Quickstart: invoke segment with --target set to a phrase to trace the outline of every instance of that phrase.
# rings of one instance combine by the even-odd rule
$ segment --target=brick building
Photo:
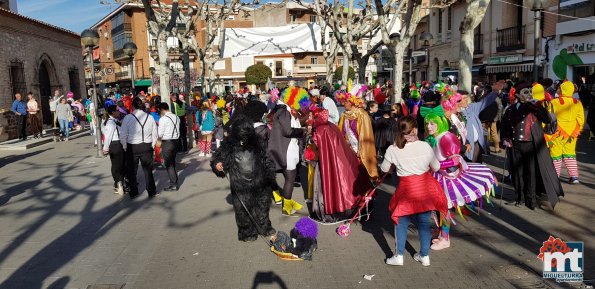
[[[76,97],[86,98],[86,94],[83,84],[83,65],[81,53],[80,35],[70,31],[23,16],[5,8],[16,8],[11,3],[15,1],[3,1],[0,10],[0,61],[0,141],[16,138],[16,128],[14,120],[14,115],[10,110],[16,92],[21,93],[25,97],[28,92],[32,92],[41,106],[42,121],[45,127],[52,126],[52,117],[49,107],[49,98],[57,88],[63,92],[72,91]]]

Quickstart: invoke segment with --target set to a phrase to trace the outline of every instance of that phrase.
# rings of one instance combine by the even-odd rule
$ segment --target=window
[[[283,62],[281,61],[275,61],[275,75],[278,76],[282,76],[283,74]]]
[[[124,24],[125,14],[123,11],[121,12],[112,18],[111,22],[112,24],[112,28],[114,28]]]
[[[112,41],[113,43],[114,50],[118,50],[123,48],[124,44],[125,44],[128,42],[132,42],[132,32],[124,32],[113,37]]]
[[[26,83],[25,79],[24,72],[23,62],[19,60],[15,59],[10,62],[9,71],[10,77],[10,81],[12,96],[13,100],[16,93],[20,93],[24,98],[26,95]]]
[[[316,23],[317,21],[317,16],[315,15],[310,15],[310,22],[312,23]]]
[[[262,61],[257,61],[256,64],[264,65],[264,62]]]
[[[290,23],[292,23],[296,22],[297,18],[298,17],[294,14],[291,14],[290,17]]]
[[[438,14],[438,33],[442,33],[442,32],[443,24],[442,26],[443,16],[442,9],[439,9]]]
[[[313,64],[318,64],[318,58],[314,56],[309,60],[311,60],[310,63]]]
[[[448,13],[447,18],[447,31],[451,31],[452,29],[452,11],[451,6],[449,6],[447,12]]]

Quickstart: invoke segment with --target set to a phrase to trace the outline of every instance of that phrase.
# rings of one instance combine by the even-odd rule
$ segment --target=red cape
[[[322,186],[325,214],[334,214],[344,212],[353,208],[357,205],[359,200],[371,186],[370,180],[366,170],[360,163],[357,156],[346,141],[337,126],[327,122],[322,124],[318,124],[314,130],[313,139],[318,148],[319,154],[319,162]]]

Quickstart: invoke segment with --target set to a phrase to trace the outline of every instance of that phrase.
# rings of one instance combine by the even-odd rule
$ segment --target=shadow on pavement
[[[4,157],[0,157],[0,168],[2,168],[5,166],[14,162],[20,161],[28,158],[34,156],[41,154],[45,152],[53,149],[52,147],[41,150],[39,150],[22,154],[17,154]]]
[[[287,289],[288,288],[286,284],[281,277],[274,272],[270,271],[268,272],[257,272],[257,273],[254,278],[252,287],[250,288],[254,289],[258,288],[261,284],[266,285],[265,287],[270,287],[275,284],[279,288],[283,289]]]

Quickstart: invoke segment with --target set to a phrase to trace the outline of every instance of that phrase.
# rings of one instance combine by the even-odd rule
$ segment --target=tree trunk
[[[468,30],[461,34],[460,46],[459,53],[459,75],[458,84],[460,90],[471,91],[472,87],[472,75],[473,53],[474,48],[473,37],[473,30]]]
[[[483,19],[488,7],[490,3],[490,0],[469,0],[467,3],[467,7],[465,15],[461,23],[459,30],[461,33],[461,37],[459,53],[459,77],[458,81],[459,85],[459,89],[471,92],[472,86],[472,69],[474,45],[474,41],[473,37],[475,28],[480,24]],[[481,1],[483,5],[479,5]]]
[[[408,45],[403,45],[405,41],[401,40],[395,48],[393,52],[394,57],[393,76],[393,103],[402,103],[402,97],[401,95],[403,82],[402,84],[403,66],[404,49]]]
[[[350,61],[348,56],[346,52],[345,54],[345,50],[343,50],[343,65],[342,76],[342,80],[343,84],[347,84],[348,80],[349,65]]]
[[[328,84],[331,85],[333,84],[334,69],[334,58],[333,56],[331,61],[331,59],[328,59],[332,57],[329,57],[325,59],[326,63],[326,69],[327,73],[326,78]]]
[[[211,94],[213,94],[213,90],[215,79],[215,75],[214,66],[215,62],[211,61],[207,61],[208,69],[208,89]]]
[[[185,47],[183,53],[183,60],[184,78],[186,94],[186,106],[187,108],[191,106],[192,98],[193,100],[191,88],[190,73],[190,62],[188,49],[189,48]],[[190,115],[187,114],[187,133],[189,149],[194,148],[194,134],[192,130],[194,126],[193,119]]]
[[[170,93],[170,86],[169,63],[167,43],[167,36],[164,34],[158,37],[157,46],[159,58],[159,68],[157,71],[159,75],[160,83],[159,93],[161,96],[161,101],[166,103],[171,106],[171,103],[169,95]]]

